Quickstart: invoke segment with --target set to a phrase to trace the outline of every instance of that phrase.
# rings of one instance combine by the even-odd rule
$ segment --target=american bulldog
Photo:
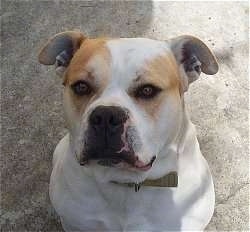
[[[185,35],[165,41],[161,41],[144,38],[88,38],[78,31],[67,31],[55,35],[40,49],[39,62],[45,65],[55,65],[56,71],[62,78],[64,88],[63,101],[64,109],[69,132],[58,144],[53,154],[53,170],[51,175],[49,192],[51,201],[60,218],[65,231],[136,231],[203,230],[209,222],[213,214],[215,199],[213,181],[207,162],[201,154],[194,126],[191,122],[185,109],[184,94],[188,89],[190,83],[194,82],[202,72],[209,75],[217,73],[218,65],[214,55],[202,41],[192,36]]]

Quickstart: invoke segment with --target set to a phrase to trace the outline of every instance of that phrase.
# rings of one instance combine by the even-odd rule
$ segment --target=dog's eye
[[[91,93],[91,89],[89,85],[84,81],[78,81],[71,86],[75,94],[80,96],[87,95]]]
[[[161,89],[150,84],[145,84],[147,85],[144,85],[138,88],[135,92],[135,96],[136,98],[149,99],[155,97],[161,90]]]

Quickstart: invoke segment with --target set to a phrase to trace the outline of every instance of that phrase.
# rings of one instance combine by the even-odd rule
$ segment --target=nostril
[[[120,119],[119,121],[119,118],[114,116],[115,115],[111,115],[110,119],[109,120],[109,124],[113,126],[116,126],[121,124],[122,123]]]
[[[95,117],[92,117],[91,120],[91,124],[94,125],[101,125],[102,123],[102,117],[98,115],[95,115]]]

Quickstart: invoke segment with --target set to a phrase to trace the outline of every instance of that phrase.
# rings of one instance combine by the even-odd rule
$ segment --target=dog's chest
[[[174,202],[171,190],[153,189],[149,188],[140,190],[139,192],[135,192],[133,188],[118,186],[111,184],[109,187],[95,184],[88,182],[88,179],[84,180],[85,184],[76,188],[75,184],[67,182],[64,178],[58,181],[58,177],[56,173],[52,173],[51,184],[53,187],[50,192],[52,202],[57,211],[61,213],[61,217],[63,224],[67,224],[69,228],[80,228],[90,230],[102,229],[103,230],[136,230],[154,229],[157,222],[159,228],[163,228],[172,224],[174,219],[174,214],[172,210],[170,214],[169,209],[174,208]],[[57,181],[53,182],[54,177]]]

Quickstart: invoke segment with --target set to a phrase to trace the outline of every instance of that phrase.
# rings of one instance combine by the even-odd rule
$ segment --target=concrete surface
[[[249,184],[248,117],[248,2],[171,2],[131,1],[126,2],[116,1],[111,2],[105,1],[12,1],[2,0],[2,9],[1,14],[2,26],[1,37],[2,45],[1,49],[2,75],[1,87],[2,93],[1,110],[2,127],[1,146],[1,223],[2,231],[62,231],[59,220],[53,212],[48,197],[48,186],[51,169],[52,152],[60,138],[66,133],[65,123],[63,117],[61,101],[62,87],[60,79],[54,75],[54,67],[45,67],[38,64],[37,59],[37,52],[42,43],[49,37],[55,33],[76,28],[81,30],[92,37],[99,36],[134,37],[139,36],[164,39],[183,34],[191,34],[199,37],[207,43],[217,54],[220,65],[220,72],[214,76],[202,75],[200,79],[192,85],[186,97],[192,120],[197,126],[197,130],[202,152],[208,161],[214,178],[216,197],[216,206],[214,216],[206,230],[218,231],[227,230],[248,230],[249,226],[248,203]]]

